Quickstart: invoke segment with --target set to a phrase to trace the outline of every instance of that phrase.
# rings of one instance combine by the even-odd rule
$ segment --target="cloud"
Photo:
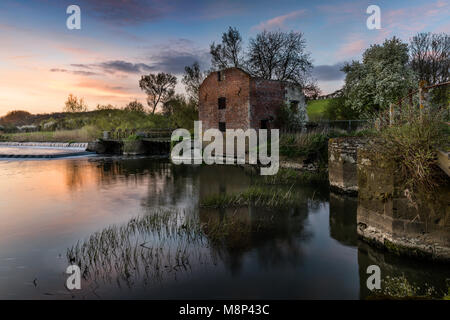
[[[108,95],[106,96],[125,97],[130,96],[129,89],[125,87],[116,85],[111,85],[103,81],[99,80],[88,79],[84,79],[79,82],[75,83],[75,87],[79,88],[84,89],[84,91],[90,94],[98,95],[99,96],[103,96]]]
[[[322,65],[314,66],[313,73],[313,75],[317,80],[322,81],[329,81],[340,80],[345,78],[345,73],[339,70],[343,67],[343,63],[337,63],[333,65]]]
[[[133,63],[121,60],[115,60],[113,61],[109,61],[98,64],[98,66],[108,73],[113,73],[117,71],[125,73],[142,73],[148,71],[154,70],[155,69],[151,66],[147,64],[143,63]]]
[[[77,75],[90,76],[94,75],[98,75],[98,73],[88,71],[76,70],[70,70],[58,68],[53,68],[49,70],[52,72],[56,72],[69,73]]]
[[[154,62],[151,65],[154,70],[162,71],[177,74],[183,73],[185,66],[191,65],[195,62],[198,62],[200,66],[203,70],[209,68],[210,62],[210,55],[208,50],[203,48],[197,48],[191,40],[181,38],[172,41],[168,44],[163,44],[157,47],[161,48],[156,52],[150,55],[149,59]]]
[[[252,30],[261,30],[259,31],[266,30],[281,29],[285,27],[285,22],[299,17],[305,14],[307,10],[303,9],[299,10],[288,13],[288,14],[275,17],[266,21],[261,22],[259,25],[252,27]]]
[[[145,63],[135,63],[122,60],[111,60],[98,63],[86,64],[70,64],[70,66],[82,69],[92,70],[95,69],[107,74],[113,74],[117,72],[131,74],[144,73],[155,69],[150,65]],[[79,71],[69,71],[75,74],[93,75],[100,74],[97,72],[87,71],[83,71],[77,70]],[[50,71],[57,72],[55,71],[64,72],[70,72],[64,69],[53,69]]]

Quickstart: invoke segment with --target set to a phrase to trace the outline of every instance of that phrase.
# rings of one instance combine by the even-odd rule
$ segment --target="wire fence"
[[[450,81],[434,85],[426,86],[424,81],[420,81],[417,90],[412,90],[405,96],[401,98],[395,103],[391,103],[387,110],[379,113],[378,120],[380,126],[387,125],[391,126],[399,121],[401,113],[406,111],[410,113],[418,113],[422,114],[428,110],[434,109],[434,111],[441,111],[445,117],[445,121],[450,121]]]

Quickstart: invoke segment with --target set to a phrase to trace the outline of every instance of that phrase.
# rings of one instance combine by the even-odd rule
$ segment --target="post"
[[[425,81],[423,80],[419,82],[419,107],[420,117],[420,121],[422,121],[422,116],[424,107],[423,96],[423,88],[425,85]]]
[[[391,103],[389,109],[389,124],[391,127],[394,123],[394,105],[395,104]]]

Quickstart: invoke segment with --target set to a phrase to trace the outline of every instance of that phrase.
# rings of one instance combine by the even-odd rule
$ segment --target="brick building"
[[[297,108],[307,121],[305,102],[305,97],[300,87],[284,82],[263,79],[251,77],[248,73],[238,68],[229,68],[224,70],[216,72],[212,72],[202,83],[199,90],[199,119],[203,124],[203,129],[216,128],[222,130],[229,129],[268,128],[266,129],[274,128],[278,109],[285,103],[289,103],[293,107]]]

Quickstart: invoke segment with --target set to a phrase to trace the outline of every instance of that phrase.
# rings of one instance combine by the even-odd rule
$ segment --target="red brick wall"
[[[250,92],[251,114],[250,119],[252,128],[260,128],[261,120],[266,119],[271,115],[276,120],[278,110],[284,102],[284,86],[281,82],[261,79],[252,78],[250,84]],[[269,128],[274,128],[274,120],[269,124]]]
[[[203,129],[214,128],[218,128],[219,121],[226,123],[226,129],[236,129],[241,128],[245,130],[249,127],[249,123],[250,87],[250,76],[242,70],[235,68],[232,68],[223,70],[225,77],[223,81],[218,81],[217,72],[213,72],[205,79],[200,88],[199,93],[199,118],[203,123]],[[226,97],[226,109],[218,109],[218,97]]]

